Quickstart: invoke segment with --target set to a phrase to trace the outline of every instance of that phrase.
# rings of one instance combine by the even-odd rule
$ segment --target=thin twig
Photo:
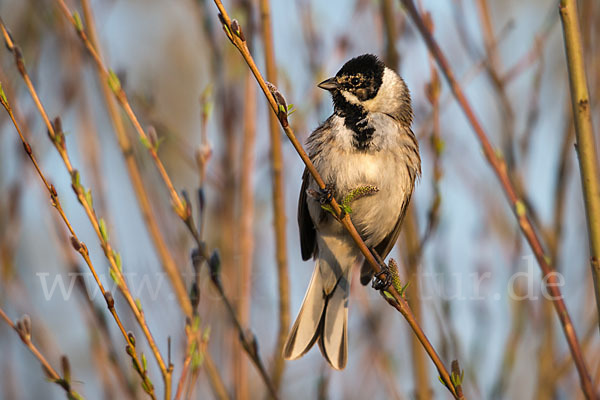
[[[131,142],[126,132],[122,117],[118,110],[102,68],[96,63],[96,70],[102,95],[122,154],[141,213],[162,265],[172,285],[178,301],[186,317],[192,317],[192,308],[186,288],[175,261],[168,247],[151,207],[148,193],[142,179],[141,173],[135,160]],[[88,0],[81,0],[82,7],[90,43],[101,59],[102,56],[97,36],[94,17]]]
[[[107,303],[107,306],[119,328],[128,346],[133,350],[127,352],[138,366],[142,365],[135,350],[135,341],[132,335],[126,332],[114,306],[114,299],[110,292],[105,290],[91,261],[88,249],[84,242],[80,241],[74,230],[63,209],[54,185],[49,182],[41,170],[31,147],[20,128],[14,116],[12,109],[7,100],[0,86],[0,102],[9,115],[16,129],[23,144],[25,151],[35,168],[46,189],[50,195],[50,200],[52,205],[57,211],[70,233],[72,246],[82,257],[87,265]],[[154,392],[152,383],[145,372],[140,369],[136,369],[142,380],[147,393],[154,399]],[[4,25],[0,23],[0,26],[5,33]]]
[[[252,273],[254,242],[253,232],[254,208],[254,176],[255,166],[254,157],[256,133],[256,89],[252,81],[251,73],[247,72],[245,79],[244,110],[244,135],[242,141],[242,176],[240,182],[240,219],[239,247],[240,263],[240,273],[238,278],[239,308],[240,322],[245,325],[249,325],[250,317],[252,290]],[[247,362],[243,360],[237,366],[241,385],[238,389],[238,394],[241,399],[250,399],[248,383]]]
[[[272,371],[272,378],[276,391],[279,388],[285,367],[283,356],[283,351],[290,323],[289,275],[287,266],[285,201],[283,175],[283,162],[281,136],[277,116],[269,112],[269,125],[271,152],[271,167],[273,180],[272,189],[272,198],[274,213],[274,219],[279,305],[279,327]],[[275,61],[270,7],[269,0],[260,0],[260,6],[262,30],[262,39],[264,47],[266,70],[266,74],[268,81],[277,86],[277,71]]]
[[[595,292],[597,312],[600,318],[600,173],[598,167],[598,157],[596,151],[596,146],[591,118],[589,94],[584,62],[584,55],[576,0],[561,0],[559,7],[563,28],[571,95],[571,101],[574,117],[577,148],[586,214],[590,251],[590,263]]]
[[[68,398],[73,399],[82,399],[84,398],[71,388],[71,383],[67,373],[64,378],[59,375],[57,371],[53,368],[43,355],[31,340],[31,323],[28,317],[26,316],[15,324],[5,313],[1,307],[0,310],[0,316],[19,336],[21,340],[25,345],[38,360],[42,366],[44,372],[48,379],[65,390]],[[68,364],[68,362],[63,361],[63,366]],[[65,356],[62,360],[66,360]]]
[[[83,29],[71,13],[63,0],[56,0],[64,14],[74,27],[79,37],[97,65],[102,77],[112,83],[111,89],[117,100],[132,123],[142,142],[151,144],[148,135],[142,128],[128,100],[125,92],[116,78],[105,66]],[[176,213],[184,223],[195,240],[202,257],[206,260],[210,259],[205,243],[201,240],[193,218],[190,205],[180,197],[174,189],[172,182],[159,158],[155,148],[151,146],[146,146],[169,192]],[[243,342],[243,347],[259,371],[261,377],[275,398],[276,396],[269,378],[264,368],[263,363],[258,352],[248,351],[257,343]],[[219,293],[226,306],[234,325],[238,330],[238,335],[241,341],[246,340],[246,336],[238,320],[236,313],[222,287],[217,287]],[[216,287],[216,282],[212,282]]]
[[[309,157],[302,147],[288,123],[286,110],[281,110],[278,104],[257,67],[240,30],[239,25],[236,20],[236,29],[232,29],[232,21],[220,0],[214,0],[219,11],[221,20],[226,34],[234,46],[238,49],[254,75],[273,111],[278,117],[279,121],[290,141],[306,166],[307,169],[321,189],[325,189],[325,184]],[[391,297],[385,296],[386,300],[404,316],[437,368],[441,379],[450,392],[456,398],[456,392],[450,378],[449,373],[416,320],[407,302],[393,286],[385,290]],[[366,259],[373,268],[377,277],[384,278],[384,274],[381,267],[365,244],[351,221],[350,217],[347,213],[341,219],[341,210],[336,200],[332,199],[330,205],[340,221],[353,239]]]
[[[482,147],[483,152],[499,181],[512,207],[521,229],[535,255],[544,276],[547,280],[547,288],[553,299],[553,302],[570,349],[576,364],[580,379],[582,389],[588,398],[595,398],[590,378],[573,325],[562,295],[556,275],[551,273],[553,269],[545,254],[543,246],[534,228],[523,201],[519,199],[509,177],[506,164],[503,159],[492,146],[487,135],[476,116],[461,88],[456,80],[447,60],[441,49],[426,27],[412,0],[401,0],[405,9],[412,19],[444,74],[455,97],[469,120]]]
[[[101,246],[110,264],[110,270],[114,275],[117,286],[127,301],[146,337],[163,375],[167,393],[170,385],[171,367],[167,368],[150,332],[143,313],[133,298],[122,273],[118,253],[112,250],[104,224],[98,218],[93,208],[91,191],[86,191],[80,181],[79,172],[73,168],[72,164],[67,152],[64,134],[60,125],[60,120],[56,119],[55,124],[51,123],[27,72],[20,51],[13,41],[2,21],[0,19],[0,25],[7,47],[14,55],[17,67],[46,125],[48,136],[55,146],[72,179],[72,186],[79,201],[83,207],[100,241]],[[126,337],[129,347],[133,350],[130,355],[134,358],[135,350],[135,340],[125,331],[116,315],[114,307],[114,301],[110,292],[104,291],[99,279],[91,263],[87,246],[78,240],[62,209],[57,207],[71,234],[73,246],[84,258],[90,268],[99,287],[105,296],[109,309],[120,326],[122,334]],[[26,141],[13,117],[11,109],[6,100],[2,98],[2,104],[10,115],[17,129],[24,144],[26,151],[33,162],[34,158],[29,145]],[[51,195],[53,203],[58,201],[56,190],[46,180],[35,161],[37,171]],[[144,384],[148,382],[144,377],[146,371],[140,371]],[[146,390],[149,394],[154,391],[150,385]],[[142,366],[143,362],[137,365]]]

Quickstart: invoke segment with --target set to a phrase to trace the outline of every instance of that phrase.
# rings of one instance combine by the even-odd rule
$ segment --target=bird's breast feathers
[[[353,143],[353,132],[344,125],[343,117],[332,116],[328,132],[321,132],[328,143],[316,152],[313,161],[326,183],[333,185],[336,199],[340,200],[353,190],[370,184],[378,189],[377,193],[360,198],[350,204],[353,222],[369,246],[377,244],[392,230],[396,223],[404,203],[412,192],[414,182],[406,166],[409,161],[404,144],[406,133],[398,123],[387,115],[370,113],[367,118],[375,130],[369,147],[364,150],[357,149]],[[313,220],[318,221],[321,211],[317,202],[309,206]]]

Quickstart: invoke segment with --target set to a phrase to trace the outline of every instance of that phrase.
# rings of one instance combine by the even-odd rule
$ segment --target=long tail
[[[291,360],[298,358],[305,354],[314,344],[318,340],[321,351],[323,355],[332,367],[339,370],[345,367],[347,360],[348,347],[347,322],[348,315],[349,279],[352,261],[342,269],[333,257],[317,259],[312,277],[297,318],[288,336],[284,350],[284,358]]]

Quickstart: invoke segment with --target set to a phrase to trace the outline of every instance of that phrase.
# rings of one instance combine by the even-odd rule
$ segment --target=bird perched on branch
[[[367,246],[384,258],[395,244],[416,180],[421,171],[418,143],[411,129],[413,115],[409,90],[403,80],[374,55],[365,54],[348,61],[335,76],[322,82],[317,86],[331,92],[335,112],[309,136],[307,143],[309,157],[327,185],[326,190],[321,190],[307,170],[304,171],[298,206],[298,219],[303,259],[316,258],[314,271],[297,318],[288,336],[284,351],[285,359],[295,359],[304,355],[317,341],[323,355],[333,368],[342,369],[346,366],[348,341],[347,330],[348,307],[351,273],[354,265],[362,261],[361,282],[366,285],[373,276],[372,268],[363,258],[357,246],[344,228],[327,209],[326,205],[333,195],[350,215],[351,220]]]

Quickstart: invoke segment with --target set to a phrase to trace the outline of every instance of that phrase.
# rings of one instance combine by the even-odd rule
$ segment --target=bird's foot
[[[385,290],[390,287],[392,283],[393,277],[389,267],[385,264],[381,264],[381,270],[378,275],[374,275],[373,280],[372,286],[374,290],[380,291]]]
[[[332,184],[327,184],[324,189],[319,188],[317,192],[316,190],[317,195],[317,199],[321,205],[322,206],[329,204],[333,198],[334,188]]]

